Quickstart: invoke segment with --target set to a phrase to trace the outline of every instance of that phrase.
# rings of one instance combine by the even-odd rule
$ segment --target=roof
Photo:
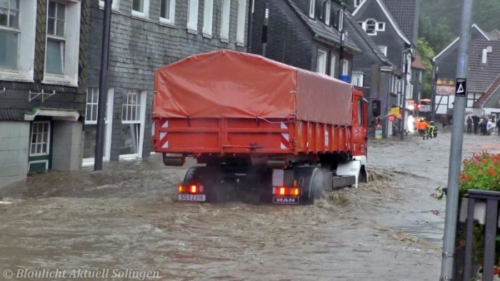
[[[490,32],[490,39],[493,40],[500,40],[500,31],[496,29]]]
[[[419,29],[415,29],[418,27],[418,20],[419,18],[417,14],[419,7],[416,5],[420,5],[419,1],[413,0],[383,0],[391,13],[399,25],[406,36],[411,40],[415,40]]]
[[[426,69],[419,54],[417,54],[415,59],[412,64],[412,68],[420,69],[422,70],[426,70]]]
[[[469,66],[467,92],[485,93],[500,73],[500,41],[472,40],[469,49],[469,58],[468,62]],[[481,63],[483,50],[489,46],[492,46],[492,52],[488,54],[487,64]]]
[[[386,5],[383,0],[374,0],[378,4],[385,15],[400,37],[404,41],[408,44],[411,44],[410,40],[407,37],[400,26],[399,26],[397,22]],[[357,13],[365,7],[366,7],[366,3],[371,2],[367,0],[366,0],[361,3],[361,5],[353,12],[353,16],[356,16]]]
[[[14,109],[8,108],[6,109],[0,109],[0,120],[5,121],[24,121],[24,115],[26,111],[21,109]]]
[[[346,17],[346,21],[348,25],[352,26],[356,33],[360,35],[360,36],[367,44],[373,52],[385,65],[394,67],[395,71],[398,68],[386,57],[382,51],[371,37],[366,34],[366,33],[349,12],[345,12]]]
[[[495,80],[489,87],[486,92],[482,95],[480,99],[476,101],[474,107],[479,108],[483,107],[482,106],[492,95],[497,94],[500,89],[500,74]]]
[[[303,13],[302,11],[296,4],[293,0],[288,0],[289,5],[292,7],[295,12],[299,17],[314,34],[318,36],[322,39],[330,42],[334,44],[340,45],[340,32],[336,29],[332,27],[327,26],[322,22],[316,19],[312,19],[308,16]],[[363,53],[360,49],[353,41],[346,37],[343,43],[345,48],[347,48],[357,53]]]
[[[434,61],[449,50],[451,47],[459,41],[460,37],[458,37],[453,41],[432,59]],[[475,24],[473,24],[471,28],[475,28],[487,41],[490,41],[490,36],[489,36],[480,28]]]

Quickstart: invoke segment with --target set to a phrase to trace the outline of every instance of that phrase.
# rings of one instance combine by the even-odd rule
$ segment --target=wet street
[[[89,169],[73,173],[54,172],[29,177],[27,181],[0,189],[0,270],[25,268],[33,270],[116,269],[146,271],[158,271],[159,280],[298,280],[385,280],[435,280],[439,279],[445,201],[439,202],[431,197],[437,186],[446,186],[449,160],[450,133],[443,133],[437,139],[425,141],[416,137],[410,137],[404,142],[397,140],[371,141],[368,157],[371,181],[357,189],[346,189],[330,193],[328,199],[311,206],[298,207],[249,205],[241,203],[215,205],[178,203],[174,201],[177,186],[182,179],[187,168],[165,168],[156,154],[147,162],[123,162],[105,165],[105,172],[94,173]],[[500,153],[500,145],[498,136],[466,136],[464,140],[464,157],[484,149]],[[117,278],[114,280],[135,280],[130,278]]]

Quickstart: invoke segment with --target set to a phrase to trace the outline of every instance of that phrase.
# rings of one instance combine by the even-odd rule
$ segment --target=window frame
[[[238,6],[237,25],[236,40],[237,44],[245,45],[245,28],[246,24],[247,8],[247,1],[245,0],[238,0]]]
[[[221,14],[220,29],[220,37],[222,41],[227,41],[229,40],[230,22],[231,0],[222,0]]]
[[[320,49],[317,49],[316,66],[316,71],[317,73],[326,74],[327,63],[328,57],[328,52],[324,50]],[[320,54],[324,55],[323,57],[322,64],[320,64],[320,58],[321,58]],[[324,69],[323,68],[323,72],[320,72],[320,68],[319,70],[320,65],[322,65]]]
[[[357,71],[353,71],[352,75],[351,84],[355,86],[362,87],[364,86],[364,76],[363,72]],[[356,84],[355,82],[356,79]],[[359,84],[358,82],[359,79]]]
[[[35,50],[37,7],[39,5],[34,5],[29,1],[19,1],[19,19],[19,28],[17,49],[18,51],[17,67],[15,69],[9,68],[0,68],[0,80],[26,82],[34,82],[34,72]],[[21,56],[18,54],[24,54]]]
[[[192,32],[197,33],[198,29],[199,5],[199,0],[188,0],[187,22],[187,30]]]
[[[335,74],[337,72],[336,61],[337,63],[336,59],[336,55],[332,54],[330,57],[330,76],[335,78],[336,77]]]
[[[111,0],[113,1],[112,4],[112,10],[118,11],[119,10],[119,6],[120,0]],[[104,9],[104,7],[105,1],[103,0],[99,0],[99,7],[100,9]]]
[[[202,31],[204,36],[212,37],[213,33],[213,25],[214,5],[214,0],[204,0],[203,13],[203,26]]]
[[[309,17],[314,19],[315,17],[315,12],[316,0],[310,0],[309,11]]]
[[[386,56],[387,58],[387,52],[388,46],[382,45],[378,45],[379,49],[381,50],[385,57]]]
[[[48,43],[51,36],[47,33],[48,27],[49,6],[51,2],[62,4],[65,6],[65,20],[64,37],[65,41],[64,48],[64,59],[63,74],[56,74],[47,72],[47,59],[45,59],[44,66],[44,72],[42,84],[61,85],[76,87],[78,86],[79,70],[80,33],[81,17],[81,1],[71,1],[49,0],[47,3],[47,14],[45,15],[47,19],[45,35],[45,51],[44,56],[47,57]]]
[[[331,4],[330,0],[327,0],[325,3],[325,20],[324,20],[326,25],[329,26],[330,26],[331,22]]]
[[[377,21],[373,19],[367,19],[363,24],[363,28],[368,35],[377,35]],[[369,22],[373,22],[373,33],[370,33],[368,30]]]
[[[49,121],[33,121],[31,125],[30,135],[29,152],[29,157],[45,156],[50,155],[51,129],[51,122]],[[39,132],[36,133],[40,133],[47,134],[47,141],[43,143],[43,136],[42,138],[42,142],[35,141],[37,142],[32,143],[34,130],[36,126],[34,125],[43,125],[47,123],[48,129],[45,133],[45,131]],[[46,152],[43,152],[37,153],[35,148],[35,153],[32,153],[32,146],[34,145],[38,145],[38,144],[42,145],[42,150],[43,148],[43,144],[46,144]]]
[[[56,1],[52,1],[47,1],[48,5],[47,10],[47,16],[46,39],[45,62],[45,73],[58,76],[60,75],[64,75],[65,71],[65,63],[66,43],[67,39],[66,38],[66,26],[67,10],[67,6],[63,3]],[[59,44],[61,59],[61,73],[56,73],[48,72],[47,68],[47,64],[48,58],[47,59],[48,51],[48,45],[49,41],[55,41]],[[53,26],[55,34],[49,34],[49,15],[50,3],[55,3],[56,7],[54,21],[54,26]],[[59,29],[58,22],[61,20],[57,18],[58,16],[60,6],[61,7],[64,7],[63,31],[63,36],[56,35]]]
[[[21,16],[21,5],[20,0],[17,0],[17,4],[18,8],[14,9],[10,7],[11,1],[8,1],[7,16],[7,22],[6,26],[0,25],[0,31],[7,33],[14,34],[15,34],[16,38],[16,43],[17,47],[16,48],[17,52],[16,53],[16,57],[15,66],[13,67],[0,67],[1,70],[12,71],[16,71],[19,67],[19,57],[20,42],[21,24],[20,20]],[[10,26],[11,12],[12,10],[17,11],[17,27],[12,27]]]
[[[345,59],[343,59],[342,62],[342,75],[349,75],[349,60]]]
[[[385,22],[376,22],[376,30],[377,32],[381,31],[381,32],[385,31]],[[382,25],[382,28],[380,28],[380,25]]]
[[[140,123],[140,119],[141,99],[141,91],[132,89],[128,89],[125,94],[125,97],[122,104],[121,121],[122,124],[136,124]],[[128,118],[128,116],[132,116],[132,111],[128,111],[131,109],[135,109],[136,110],[135,115],[136,118],[132,120]],[[131,101],[130,97],[135,95],[135,103],[128,103]],[[124,112],[126,117],[124,121],[123,115],[124,117],[124,115]]]
[[[142,1],[142,7],[143,11],[142,12],[134,10],[133,7],[133,1],[135,0],[132,0],[132,5],[131,14],[133,17],[148,18],[149,14],[149,9],[150,5],[149,1],[151,0],[139,0]]]
[[[159,17],[160,23],[162,23],[171,25],[175,25],[176,0],[168,0],[169,2],[170,7],[169,10],[169,18],[165,18],[161,16],[161,10],[160,12],[160,19]],[[161,9],[162,1],[168,1],[166,0],[160,0],[160,9]],[[166,6],[167,8],[167,5]]]

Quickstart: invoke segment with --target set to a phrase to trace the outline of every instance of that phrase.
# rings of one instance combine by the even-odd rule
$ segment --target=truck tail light
[[[181,193],[186,193],[193,194],[202,193],[203,191],[203,186],[193,184],[188,186],[179,185],[178,189],[178,193],[183,194]]]
[[[282,196],[288,196],[299,197],[301,194],[301,189],[296,187],[290,188],[292,187],[273,187],[273,195]]]

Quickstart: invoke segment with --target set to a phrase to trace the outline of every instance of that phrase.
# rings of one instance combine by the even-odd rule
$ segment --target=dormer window
[[[377,35],[377,32],[385,31],[385,23],[383,22],[377,22],[376,20],[372,19],[368,19],[363,22],[359,22],[359,23],[368,35]]]
[[[330,1],[326,1],[325,6],[325,23],[326,25],[330,25],[331,17],[331,3]]]
[[[315,12],[315,1],[317,0],[310,0],[310,5],[309,16],[312,18],[314,18]]]

